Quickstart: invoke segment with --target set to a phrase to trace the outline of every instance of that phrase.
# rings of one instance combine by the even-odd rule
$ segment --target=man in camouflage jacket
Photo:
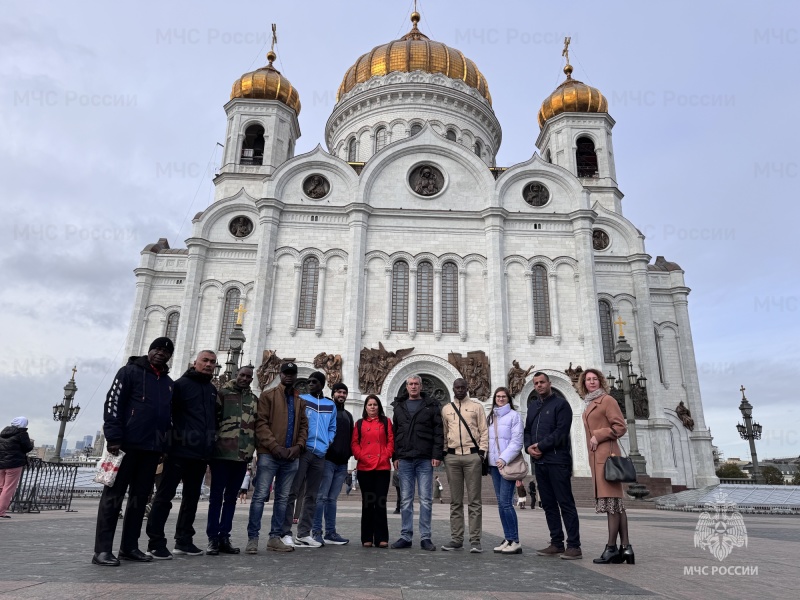
[[[235,378],[221,387],[216,400],[216,414],[217,432],[215,444],[210,463],[211,477],[207,531],[209,542],[206,553],[210,555],[216,555],[220,553],[237,554],[241,551],[231,545],[230,536],[238,492],[255,450],[255,422],[258,400],[251,390],[250,386],[253,380],[253,366],[246,366],[239,369]]]

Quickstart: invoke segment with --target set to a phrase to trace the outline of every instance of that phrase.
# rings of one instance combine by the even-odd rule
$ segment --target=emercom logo
[[[728,495],[720,491],[715,496],[715,502],[705,502],[706,510],[700,514],[694,536],[694,546],[703,549],[708,549],[715,558],[722,562],[735,548],[747,547],[747,533],[743,518],[736,503],[727,501]]]

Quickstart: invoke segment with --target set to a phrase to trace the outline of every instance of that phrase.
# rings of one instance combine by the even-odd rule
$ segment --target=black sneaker
[[[220,541],[216,538],[209,538],[209,540],[205,554],[214,556],[220,554]]]
[[[444,551],[459,551],[463,550],[463,543],[459,543],[454,541],[452,541],[440,547]]]
[[[175,555],[179,555],[200,556],[204,554],[203,550],[200,549],[191,542],[187,543],[176,543],[173,552]]]
[[[420,546],[422,550],[430,551],[434,551],[436,550],[436,546],[434,545],[430,539],[424,539],[420,541]]]
[[[391,543],[391,548],[396,549],[401,549],[413,547],[411,541],[406,540],[401,538],[392,544]]]
[[[168,549],[165,548],[149,549],[147,553],[151,557],[156,560],[171,560],[173,557],[172,553],[170,553]]]
[[[149,555],[144,553],[137,548],[129,551],[125,551],[119,550],[118,555],[119,559],[122,559],[137,562],[149,562],[153,560],[153,557]]]
[[[227,554],[240,554],[240,548],[232,546],[230,539],[230,537],[224,537],[219,540],[218,549],[220,553]]]

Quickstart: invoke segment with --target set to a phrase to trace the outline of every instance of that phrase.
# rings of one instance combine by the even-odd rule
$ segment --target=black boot
[[[622,550],[620,557],[621,556],[620,562],[625,562],[632,565],[635,564],[635,557],[633,549],[630,544],[623,548],[621,545],[620,549]]]
[[[230,537],[222,537],[219,541],[218,549],[220,553],[227,554],[239,554],[241,550],[237,547],[233,547],[230,540]]]
[[[206,552],[207,555],[218,555],[220,552],[220,544],[218,538],[209,538],[209,540]]]
[[[608,564],[612,563],[619,562],[620,552],[616,545],[610,545],[612,546],[607,546],[602,554],[600,558],[593,559],[593,564]]]

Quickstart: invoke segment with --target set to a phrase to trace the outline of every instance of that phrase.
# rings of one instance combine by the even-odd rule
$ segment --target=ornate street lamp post
[[[63,400],[60,404],[53,406],[53,417],[55,421],[60,421],[60,427],[54,456],[52,457],[51,462],[61,462],[61,452],[66,424],[68,422],[74,421],[78,416],[80,409],[80,405],[72,406],[72,402],[77,391],[77,387],[74,379],[77,368],[73,367],[72,372],[72,376],[64,388],[64,396]]]
[[[744,424],[737,424],[737,429],[742,439],[749,441],[751,456],[753,467],[751,477],[757,484],[764,483],[760,470],[754,441],[761,438],[762,430],[762,426],[758,423],[752,421],[752,412],[753,408],[745,396],[745,388],[741,385],[742,400],[740,404],[739,409],[743,416]]]
[[[215,371],[215,378],[217,381],[218,387],[235,378],[236,372],[239,368],[243,351],[243,346],[246,341],[246,337],[243,331],[243,315],[246,311],[241,303],[239,308],[234,311],[237,315],[237,319],[232,332],[229,337],[229,348],[225,365],[225,371],[221,377],[217,377],[218,371]]]

